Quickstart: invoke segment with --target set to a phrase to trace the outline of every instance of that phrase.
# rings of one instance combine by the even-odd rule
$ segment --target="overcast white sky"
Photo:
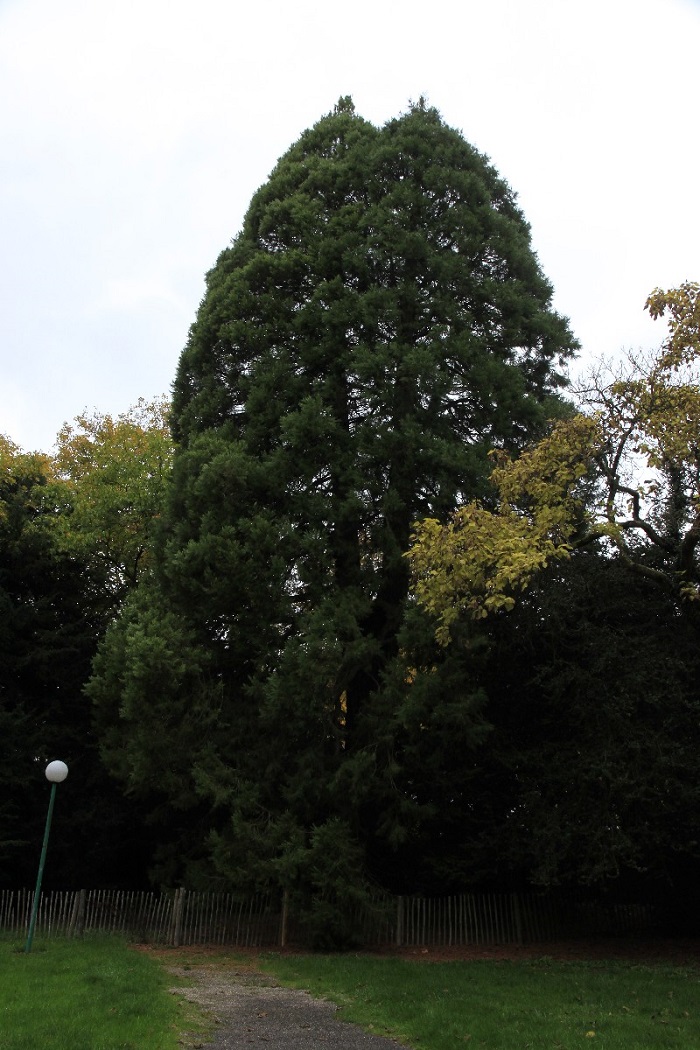
[[[700,133],[700,0],[370,0],[335,5],[331,0],[189,0],[0,0],[0,429],[25,449],[49,451],[62,424],[86,409],[118,414],[142,397],[168,393],[186,335],[204,291],[204,274],[238,230],[252,194],[298,135],[349,93],[361,115],[381,125],[422,94],[490,160],[519,195],[543,269],[555,286],[555,306],[569,317],[587,358],[658,343],[664,332],[642,312],[648,291],[700,277]]]

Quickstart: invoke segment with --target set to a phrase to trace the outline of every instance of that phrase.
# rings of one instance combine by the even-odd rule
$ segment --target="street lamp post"
[[[30,952],[32,943],[38,910],[43,873],[48,843],[53,810],[57,785],[65,780],[68,774],[68,767],[64,762],[56,760],[49,763],[45,771],[46,778],[51,782],[51,791],[43,842],[34,897],[27,939],[24,952]]]

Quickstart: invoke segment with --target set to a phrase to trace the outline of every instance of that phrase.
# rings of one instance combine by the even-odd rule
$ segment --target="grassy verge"
[[[115,938],[35,941],[31,953],[26,954],[15,944],[0,941],[0,1050],[140,1050],[174,1050],[181,1045],[178,1034],[193,1021],[186,1007],[166,989],[172,980],[155,961],[143,954],[128,949],[125,943]]]
[[[478,961],[425,964],[393,959],[358,956],[277,956],[270,954],[260,958],[260,967],[276,976],[283,984],[302,988],[340,1004],[342,1018],[359,1023],[377,1034],[388,1035],[420,1050],[453,1050],[461,1046],[474,1050],[573,1050],[578,1047],[620,1050],[696,1050],[700,1045],[700,970],[659,965],[647,966],[619,962],[557,963],[549,960],[509,962]]]

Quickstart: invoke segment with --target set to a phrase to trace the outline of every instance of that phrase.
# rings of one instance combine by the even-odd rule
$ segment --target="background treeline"
[[[291,148],[253,199],[241,233],[207,276],[207,290],[175,377],[171,406],[141,404],[122,417],[84,416],[62,430],[52,455],[30,454],[0,440],[0,706],[3,790],[0,805],[0,886],[31,883],[45,810],[41,789],[44,761],[60,756],[71,768],[59,800],[46,885],[78,887],[165,885],[218,890],[283,891],[320,931],[342,937],[343,913],[375,890],[434,896],[480,886],[513,891],[534,884],[593,884],[608,893],[672,896],[680,912],[693,901],[698,858],[700,695],[698,628],[698,294],[693,284],[650,299],[651,312],[671,319],[660,354],[606,377],[601,370],[575,405],[566,392],[565,367],[577,344],[556,312],[512,192],[483,157],[421,102],[380,130],[361,119],[346,98]]]

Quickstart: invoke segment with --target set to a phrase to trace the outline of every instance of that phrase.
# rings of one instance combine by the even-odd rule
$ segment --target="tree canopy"
[[[34,878],[45,812],[43,766],[56,756],[66,761],[72,773],[61,796],[66,800],[61,834],[52,845],[53,863],[46,882],[50,886],[54,872],[61,884],[106,886],[116,879],[128,884],[142,881],[149,848],[140,815],[102,768],[90,701],[82,693],[99,640],[129,588],[134,586],[162,504],[171,442],[160,411],[142,403],[113,421],[109,416],[83,416],[60,432],[55,454],[25,454],[9,439],[0,436],[0,728],[3,742],[4,801],[0,805],[0,883],[28,886]]]
[[[67,824],[54,850],[62,878],[75,885],[132,884],[145,876],[162,885],[284,890],[319,944],[344,941],[344,914],[375,885],[405,893],[564,883],[672,888],[679,900],[693,900],[700,798],[697,785],[700,504],[699,420],[700,286],[652,292],[646,309],[670,325],[659,351],[596,371],[580,392],[578,410],[562,399],[566,361],[577,344],[555,311],[513,194],[489,163],[421,101],[381,129],[369,124],[346,98],[287,151],[251,203],[241,231],[213,268],[175,378],[173,408],[142,403],[120,417],[86,414],[61,431],[55,456],[26,456],[7,439],[0,439],[0,729],[6,752],[0,819],[0,881],[30,881],[45,810],[24,788],[49,756],[68,761]]]
[[[632,355],[614,370],[600,366],[580,392],[582,412],[555,424],[550,433],[514,459],[500,451],[491,478],[495,498],[467,502],[445,524],[432,517],[417,522],[409,556],[418,600],[438,619],[437,636],[443,644],[449,641],[451,627],[464,611],[478,618],[497,608],[513,608],[515,596],[549,560],[567,557],[572,549],[603,538],[630,570],[655,582],[688,611],[695,610],[700,593],[700,371],[700,285],[687,283],[676,289],[652,292],[645,305],[653,317],[669,316],[669,333],[656,354]]]
[[[410,606],[406,555],[412,522],[428,515],[442,515],[483,492],[491,450],[516,451],[544,430],[549,416],[562,413],[563,366],[576,345],[564,319],[556,314],[513,193],[486,160],[422,101],[379,129],[359,117],[347,98],[292,145],[251,203],[241,232],[207,276],[207,289],[176,376],[171,421],[178,446],[156,577],[145,586],[172,616],[147,634],[149,646],[166,645],[165,632],[197,642],[197,668],[171,674],[149,697],[150,713],[134,711],[114,734],[132,790],[151,790],[155,806],[167,796],[137,722],[190,700],[182,718],[202,726],[183,783],[211,827],[212,858],[221,876],[234,881],[247,871],[293,889],[329,863],[359,871],[399,884],[394,853],[441,803],[426,771],[437,763],[438,738],[464,753],[481,734],[479,689],[455,673],[456,655],[436,675],[430,622]],[[132,653],[145,637],[143,599],[109,633],[90,689],[100,708],[116,715],[126,694],[138,695]],[[426,720],[435,726],[433,756],[421,738]],[[457,691],[448,703],[437,696],[448,679]]]
[[[697,866],[700,792],[696,760],[700,731],[700,650],[696,625],[679,614],[673,596],[646,576],[630,572],[619,556],[587,544],[538,573],[511,613],[490,615],[481,625],[488,631],[489,651],[479,678],[488,697],[486,715],[492,728],[478,755],[478,773],[465,823],[459,884],[479,881],[510,887],[524,884],[594,884],[625,896],[639,890],[688,903],[685,880]]]
[[[51,464],[55,483],[48,491],[60,510],[54,517],[56,544],[65,552],[88,560],[103,579],[105,588],[118,604],[137,582],[148,560],[154,529],[163,509],[166,483],[170,472],[173,446],[167,419],[168,406],[164,398],[148,403],[143,399],[116,418],[101,413],[83,414],[60,430]]]

